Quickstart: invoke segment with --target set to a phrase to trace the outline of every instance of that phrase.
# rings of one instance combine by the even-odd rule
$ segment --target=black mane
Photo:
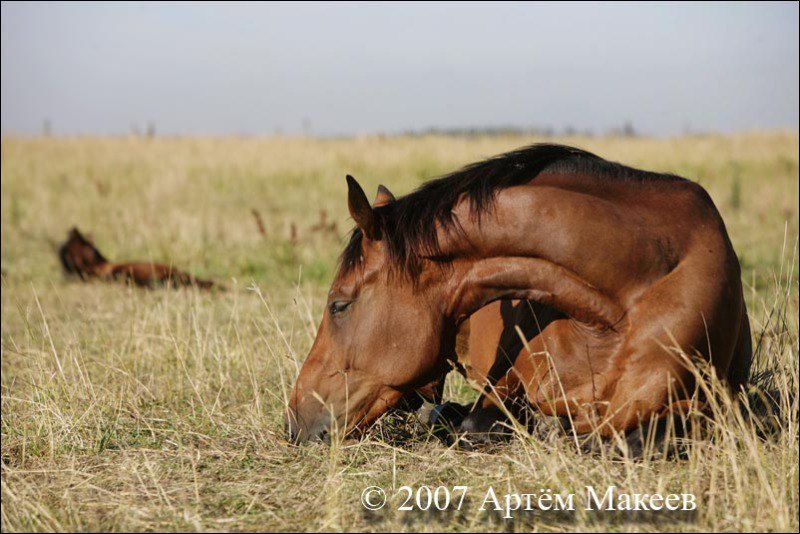
[[[437,223],[449,231],[458,231],[451,211],[462,196],[469,201],[472,215],[478,219],[491,208],[497,191],[529,182],[546,169],[561,172],[585,172],[616,180],[644,181],[657,180],[675,181],[685,179],[672,175],[643,171],[605,160],[598,156],[578,148],[553,144],[536,144],[471,164],[453,173],[426,182],[413,192],[389,204],[375,209],[382,237],[386,242],[391,264],[414,278],[420,273],[420,257],[440,255],[440,247],[435,229]],[[348,272],[360,264],[362,233],[357,227],[352,233],[340,259],[341,270]]]

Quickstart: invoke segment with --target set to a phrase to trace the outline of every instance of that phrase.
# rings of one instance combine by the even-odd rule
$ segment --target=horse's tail
[[[191,274],[176,270],[171,273],[171,280],[175,286],[180,286],[178,285],[187,286],[194,286],[200,289],[207,290],[213,289],[217,290],[226,291],[225,287],[212,281],[198,278]]]
[[[194,278],[194,285],[201,289],[208,290],[227,291],[227,288],[225,286],[209,280]]]

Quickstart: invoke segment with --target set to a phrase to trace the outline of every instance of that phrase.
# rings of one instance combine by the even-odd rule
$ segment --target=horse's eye
[[[329,310],[332,316],[340,313],[347,309],[352,302],[353,301],[335,301],[329,305]]]

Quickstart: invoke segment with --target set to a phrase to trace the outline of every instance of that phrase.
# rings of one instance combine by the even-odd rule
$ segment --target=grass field
[[[295,447],[283,439],[283,398],[311,344],[349,222],[347,217],[345,173],[353,174],[371,195],[380,182],[402,195],[424,180],[469,162],[542,139],[522,137],[376,137],[336,140],[284,139],[5,138],[2,142],[2,531],[84,530],[541,530],[798,530],[798,135],[791,132],[655,139],[589,138],[558,139],[630,165],[684,175],[704,184],[721,211],[741,261],[757,354],[749,409],[731,410],[710,429],[714,439],[691,444],[684,459],[633,462],[580,453],[565,436],[542,441],[519,438],[485,453],[448,449],[410,421],[382,421],[364,441]],[[89,234],[107,258],[164,261],[225,284],[230,291],[205,293],[190,289],[148,291],[117,284],[75,282],[62,276],[54,248],[73,224]],[[519,513],[511,520],[478,509],[488,487],[500,492],[580,492],[585,485],[642,493],[695,493],[698,507],[694,513]],[[397,487],[469,485],[468,500],[460,511],[400,511]],[[392,495],[386,508],[370,513],[360,503],[361,491],[375,484]],[[448,378],[447,396],[461,400],[475,397],[461,378]],[[324,211],[328,228],[316,229]],[[757,402],[768,392],[775,401]]]

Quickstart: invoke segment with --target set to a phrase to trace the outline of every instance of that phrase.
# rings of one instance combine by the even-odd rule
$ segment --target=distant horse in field
[[[698,184],[680,177],[629,168],[573,147],[541,144],[503,154],[426,183],[408,196],[397,199],[382,185],[372,206],[356,181],[348,175],[348,206],[357,226],[342,255],[316,339],[295,383],[287,408],[287,432],[293,441],[325,439],[333,427],[347,432],[363,430],[391,408],[419,406],[423,398],[439,401],[446,372],[456,367],[481,388],[482,396],[456,429],[468,436],[484,434],[496,423],[502,407],[524,406],[535,414],[559,417],[574,434],[642,440],[642,427],[704,403],[700,383],[708,381],[693,363],[706,361],[734,392],[747,382],[751,360],[750,326],[744,303],[739,264],[723,222],[708,193]],[[468,354],[456,355],[456,334],[469,321]]]
[[[120,280],[131,282],[138,286],[149,287],[171,284],[177,286],[196,286],[203,289],[208,289],[214,287],[214,282],[199,279],[190,274],[183,272],[168,265],[146,262],[109,262],[96,248],[93,244],[82,235],[78,229],[73,227],[69,232],[67,241],[59,248],[58,253],[64,270],[68,274],[77,276],[84,280],[94,278]]]

